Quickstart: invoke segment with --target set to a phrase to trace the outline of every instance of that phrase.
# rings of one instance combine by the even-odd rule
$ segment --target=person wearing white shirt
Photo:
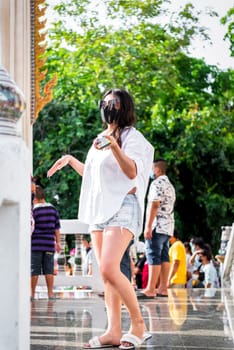
[[[175,188],[166,174],[167,170],[167,163],[165,159],[159,158],[154,161],[153,166],[153,174],[155,179],[152,181],[149,189],[147,211],[144,233],[146,252],[146,256],[148,264],[148,282],[146,288],[138,295],[138,299],[153,299],[156,297],[167,297],[168,278],[170,269],[169,252],[169,241],[174,232],[174,206],[176,198]],[[157,294],[156,291],[156,285],[157,287]]]
[[[92,275],[93,273],[93,252],[92,247],[90,243],[90,236],[88,235],[83,235],[82,238],[82,248],[83,246],[82,253],[82,273],[84,276],[87,275]]]
[[[90,349],[104,346],[119,345],[123,349],[132,348],[141,344],[151,336],[145,333],[145,325],[134,290],[129,280],[120,270],[120,262],[131,240],[138,237],[141,232],[144,212],[144,199],[148,184],[154,151],[153,147],[133,125],[135,121],[134,104],[132,98],[127,91],[120,89],[111,89],[105,93],[104,98],[100,105],[102,119],[107,127],[94,141],[87,155],[85,163],[81,162],[69,154],[57,160],[48,172],[48,176],[52,176],[55,172],[68,164],[82,176],[79,210],[78,216],[81,221],[89,224],[92,240],[92,244],[100,269],[104,283],[105,299],[108,321],[108,327],[105,333],[99,337],[92,338],[84,347]],[[131,319],[130,332],[122,337],[121,318],[121,305],[123,301]]]
[[[212,261],[212,255],[210,249],[210,247],[206,244],[205,243],[204,247],[199,254],[202,265],[200,269],[201,272],[204,272],[204,279],[203,283],[205,288],[217,288],[221,285],[219,285],[219,280],[217,271]]]

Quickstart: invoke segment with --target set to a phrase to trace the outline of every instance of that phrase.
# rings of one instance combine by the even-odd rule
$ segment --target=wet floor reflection
[[[152,339],[139,349],[166,349],[189,350],[198,349],[202,350],[217,349],[223,350],[234,349],[234,338],[233,334],[234,324],[234,298],[230,290],[216,290],[209,294],[204,290],[179,289],[175,290],[170,289],[167,298],[160,298],[153,300],[140,302],[142,313],[148,329],[153,335]],[[104,299],[93,293],[86,293],[78,298],[69,297],[63,298],[62,292],[54,302],[41,298],[31,303],[31,350],[60,350],[81,349],[83,343],[88,341],[92,336],[101,334],[107,327]],[[123,306],[122,312],[124,333],[129,330],[129,318],[127,312]]]

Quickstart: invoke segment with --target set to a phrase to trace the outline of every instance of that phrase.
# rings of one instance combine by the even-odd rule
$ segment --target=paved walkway
[[[142,312],[148,329],[153,337],[138,349],[175,350],[223,350],[234,349],[234,296],[230,290],[217,290],[214,295],[205,293],[205,290],[170,290],[169,298],[158,298],[154,300],[140,301]],[[31,350],[67,350],[82,349],[82,345],[95,335],[100,335],[106,328],[107,322],[103,298],[91,292],[77,290],[67,291],[61,290],[56,293],[56,301],[46,300],[46,293],[38,293],[37,300],[31,302]],[[124,306],[122,310],[123,328],[124,333],[129,329],[129,318]]]

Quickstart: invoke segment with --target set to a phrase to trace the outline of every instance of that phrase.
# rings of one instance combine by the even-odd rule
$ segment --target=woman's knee
[[[115,280],[116,273],[116,269],[111,266],[113,264],[109,264],[103,263],[101,261],[100,266],[100,270],[102,277],[105,283],[105,281],[107,281],[111,282]]]

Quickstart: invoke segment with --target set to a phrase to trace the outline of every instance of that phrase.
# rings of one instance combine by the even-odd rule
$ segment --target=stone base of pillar
[[[24,142],[21,138],[13,136],[1,135],[0,140],[0,162],[1,166],[0,177],[0,272],[1,279],[0,298],[0,308],[1,312],[0,323],[0,349],[15,350],[30,350],[30,239],[31,235],[30,228],[30,200],[31,194],[29,153]]]

